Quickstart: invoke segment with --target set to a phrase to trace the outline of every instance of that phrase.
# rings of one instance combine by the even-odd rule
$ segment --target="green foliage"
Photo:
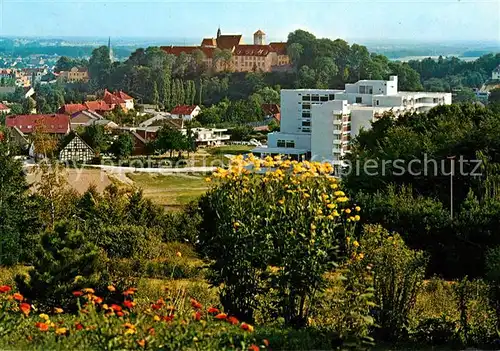
[[[376,323],[380,327],[377,332],[383,340],[392,340],[402,338],[408,326],[410,312],[416,302],[416,298],[425,276],[427,260],[423,252],[410,250],[398,234],[391,234],[380,226],[366,226],[359,245],[364,254],[364,262],[372,264],[375,300],[376,305],[374,312]]]
[[[98,153],[105,153],[109,149],[111,142],[111,138],[109,134],[105,130],[103,126],[99,125],[91,125],[86,127],[81,135],[82,139],[91,147]]]
[[[0,261],[2,265],[11,265],[18,262],[22,254],[23,247],[24,231],[28,225],[25,221],[27,218],[27,194],[28,186],[23,172],[22,165],[19,161],[15,160],[9,150],[9,146],[4,138],[4,134],[0,131],[0,226],[0,231],[1,235],[0,244]]]
[[[82,232],[78,231],[69,222],[57,223],[53,231],[49,231],[42,236],[40,249],[37,254],[38,260],[34,262],[34,266],[28,273],[28,277],[18,276],[16,279],[20,292],[29,299],[39,302],[44,309],[50,310],[55,307],[70,308],[75,308],[71,293],[76,290],[89,286],[100,287],[105,287],[107,282],[105,269],[105,255],[99,251],[98,247],[86,240]]]
[[[121,133],[118,137],[113,143],[110,148],[110,152],[114,155],[115,158],[119,160],[124,159],[128,157],[132,154],[134,147],[134,143],[132,135],[128,133]]]

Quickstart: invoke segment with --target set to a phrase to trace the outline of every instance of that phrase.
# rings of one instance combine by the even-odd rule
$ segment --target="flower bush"
[[[131,349],[198,350],[264,350],[270,345],[266,339],[257,340],[254,335],[254,326],[240,321],[234,317],[223,313],[213,306],[204,306],[195,299],[190,298],[190,308],[183,308],[182,301],[173,299],[166,296],[142,308],[138,307],[133,299],[138,289],[130,288],[120,293],[122,299],[120,303],[107,303],[90,287],[75,291],[70,295],[79,305],[78,313],[70,314],[58,307],[47,313],[39,313],[36,306],[31,305],[20,293],[12,293],[10,286],[0,286],[0,346],[4,348],[14,345],[16,349],[86,349],[127,350]],[[108,286],[109,291],[118,292],[114,286]]]
[[[261,160],[250,155],[246,161],[240,156],[235,158],[228,169],[219,169],[206,181],[215,184],[199,202],[202,219],[198,247],[211,261],[211,283],[221,287],[221,302],[227,310],[241,318],[253,320],[260,301],[259,296],[266,296],[271,291],[277,292],[274,304],[278,314],[286,323],[299,326],[307,324],[313,300],[324,287],[324,274],[335,267],[345,252],[345,237],[349,236],[359,218],[359,207],[351,206],[348,199],[340,187],[336,178],[331,176],[333,170],[330,164],[282,160],[278,157]]]

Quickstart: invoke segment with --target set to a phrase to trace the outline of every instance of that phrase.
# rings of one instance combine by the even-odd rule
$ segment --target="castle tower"
[[[263,31],[259,29],[259,30],[254,33],[254,45],[265,45],[265,39],[266,35]]]

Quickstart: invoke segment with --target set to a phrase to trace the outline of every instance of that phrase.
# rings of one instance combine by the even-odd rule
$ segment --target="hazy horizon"
[[[252,0],[230,2],[225,0],[214,2],[184,1],[109,0],[105,2],[100,0],[60,0],[56,1],[36,0],[1,0],[0,5],[0,36],[51,38],[111,38],[166,40],[170,38],[188,42],[198,42],[203,37],[214,37],[219,25],[224,33],[242,33],[247,43],[251,43],[254,30],[263,29],[268,35],[268,40],[285,41],[289,32],[299,28],[310,31],[319,37],[342,38],[350,41],[433,42],[470,42],[481,41],[495,43],[500,42],[500,1],[494,0],[442,0],[438,2],[427,0],[411,1],[407,0],[391,1],[372,0],[346,1],[308,1],[304,2],[279,0],[265,2]],[[18,19],[21,13],[24,20]]]

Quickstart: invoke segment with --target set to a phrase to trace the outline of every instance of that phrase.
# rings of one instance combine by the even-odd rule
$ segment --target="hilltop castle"
[[[200,51],[204,54],[203,62],[211,69],[217,72],[221,71],[244,72],[254,72],[258,71],[267,72],[278,70],[286,70],[291,68],[290,60],[287,54],[287,44],[284,42],[272,42],[266,45],[266,34],[261,30],[255,31],[253,44],[244,44],[242,34],[232,35],[222,34],[219,27],[215,38],[204,38],[199,46],[168,46],[160,47],[167,53],[177,56],[182,53],[191,54],[196,51]],[[222,51],[231,53],[230,55],[218,54]]]

